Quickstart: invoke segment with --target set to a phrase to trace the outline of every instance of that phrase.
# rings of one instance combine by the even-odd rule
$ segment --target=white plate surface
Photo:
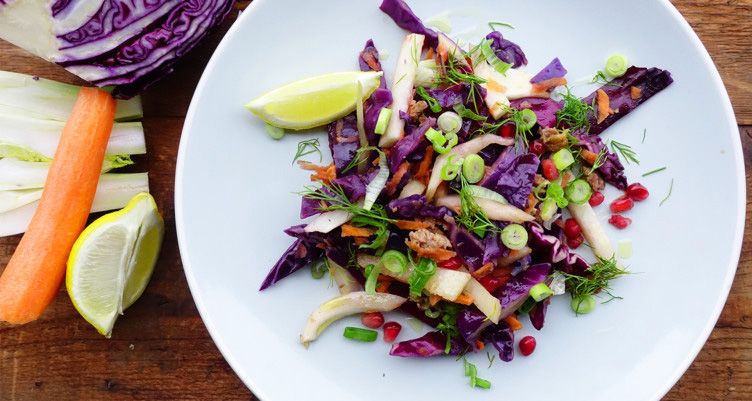
[[[195,302],[216,344],[241,379],[263,400],[455,400],[470,397],[475,400],[546,398],[560,400],[657,400],[673,386],[700,350],[724,305],[737,265],[743,235],[745,194],[743,161],[737,127],[727,94],[708,54],[683,18],[667,1],[606,2],[602,1],[411,1],[414,12],[424,19],[451,9],[453,33],[486,34],[489,20],[510,23],[515,29],[503,29],[504,36],[521,46],[530,62],[526,69],[534,73],[557,56],[568,70],[570,81],[593,74],[611,53],[625,54],[634,65],[663,67],[671,72],[676,82],[606,131],[602,137],[632,145],[641,163],[627,166],[628,180],[641,182],[651,190],[651,197],[626,214],[635,222],[624,232],[607,227],[612,240],[633,239],[634,256],[625,261],[635,273],[613,282],[614,293],[625,298],[599,306],[593,313],[576,317],[563,296],[551,304],[543,331],[526,328],[516,336],[532,334],[539,340],[535,354],[505,363],[497,360],[489,367],[486,351],[468,358],[479,367],[479,377],[492,381],[492,390],[472,388],[455,358],[407,359],[388,356],[389,346],[382,341],[367,344],[346,340],[341,335],[344,326],[357,323],[355,317],[335,323],[307,350],[297,341],[304,322],[315,306],[337,294],[325,280],[312,280],[306,268],[263,292],[257,290],[272,265],[292,241],[281,230],[298,223],[299,191],[309,183],[307,174],[291,164],[298,141],[318,136],[325,145],[324,129],[289,135],[278,142],[267,137],[263,123],[241,106],[270,89],[297,79],[321,73],[357,69],[357,55],[370,37],[387,57],[383,62],[388,77],[404,32],[377,8],[381,1],[333,1],[255,0],[238,20],[216,50],[198,86],[185,123],[178,160],[175,203],[177,229],[183,264]],[[409,327],[403,328],[401,339],[419,336]],[[643,178],[641,174],[663,166],[667,170]],[[606,224],[607,206],[596,209]],[[672,195],[659,207],[673,181]]]

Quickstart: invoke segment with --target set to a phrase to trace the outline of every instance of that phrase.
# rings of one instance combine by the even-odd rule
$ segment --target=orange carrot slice
[[[597,119],[596,123],[599,124],[609,116],[615,113],[610,107],[610,101],[609,97],[603,89],[599,89],[596,91],[597,95]]]
[[[53,158],[38,208],[26,231],[0,279],[0,320],[15,324],[23,324],[37,319],[52,301],[58,292],[62,280],[65,275],[67,259],[74,243],[86,225],[100,175],[106,147],[113,124],[116,102],[109,93],[93,88],[82,88],[72,112],[63,129],[56,152]]]

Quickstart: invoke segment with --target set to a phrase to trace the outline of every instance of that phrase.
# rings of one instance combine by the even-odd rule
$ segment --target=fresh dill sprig
[[[647,172],[641,175],[644,177],[667,169],[666,165],[657,169]]]
[[[483,210],[477,203],[470,191],[468,182],[462,174],[458,174],[460,177],[461,187],[458,192],[460,197],[460,215],[456,217],[456,221],[461,225],[465,227],[471,232],[478,234],[481,238],[487,232],[499,232],[501,231],[488,217]]]
[[[595,107],[582,102],[582,100],[574,95],[572,95],[569,88],[567,86],[567,94],[562,93],[561,95],[564,101],[562,109],[556,112],[557,120],[557,126],[561,123],[567,124],[573,132],[575,132],[581,129],[586,131],[589,130],[590,124],[588,116],[595,113]]]
[[[670,186],[669,191],[666,197],[660,202],[659,207],[670,197],[672,192],[674,181],[674,179],[672,178]]]
[[[640,143],[644,143],[646,136],[646,129],[647,131],[646,127],[643,132],[642,142]]]
[[[313,139],[305,140],[298,143],[297,152],[291,164],[293,164],[299,159],[307,155],[318,152],[320,158],[319,163],[322,159],[322,154],[319,148],[320,144],[318,137]]]
[[[512,29],[514,29],[515,28],[511,25],[507,23],[497,22],[489,22],[488,25],[489,26],[491,30],[495,31],[499,30],[495,28],[495,26],[499,26],[506,27]]]
[[[603,71],[598,71],[591,81],[592,85],[593,84],[607,85],[612,86],[620,87],[623,86],[612,82],[605,74]]]
[[[601,149],[601,150],[598,154],[595,161],[591,167],[591,172],[595,171],[605,163],[607,156],[607,148],[605,147]]]
[[[614,299],[621,299],[621,297],[615,295],[610,292],[611,288],[611,281],[625,274],[630,274],[618,266],[614,255],[609,259],[598,257],[598,262],[594,264],[586,270],[586,276],[581,276],[560,272],[565,278],[568,287],[573,299],[580,299],[600,293],[606,293],[610,298],[603,303],[608,302]]]
[[[621,154],[622,159],[626,161],[629,165],[630,160],[634,162],[639,165],[639,160],[636,159],[636,154],[629,145],[628,145],[612,140],[610,142],[612,150],[616,153],[617,152]]]
[[[376,221],[381,221],[390,223],[395,221],[387,217],[381,205],[375,203],[370,209],[366,209],[356,204],[349,200],[342,186],[335,184],[328,184],[321,182],[322,187],[308,186],[303,187],[306,190],[295,194],[311,200],[319,201],[321,206],[316,209],[323,212],[337,210],[341,210],[354,215],[372,219]]]
[[[496,355],[491,355],[488,351],[487,353],[487,357],[489,361],[489,366],[488,366],[490,369],[495,359]]]

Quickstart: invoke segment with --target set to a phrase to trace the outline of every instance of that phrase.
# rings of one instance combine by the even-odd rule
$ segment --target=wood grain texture
[[[149,171],[151,189],[165,218],[167,229],[163,249],[152,281],[144,294],[117,323],[111,340],[105,339],[76,313],[63,288],[41,319],[31,324],[15,327],[0,323],[0,400],[257,400],[227,364],[209,336],[192,300],[182,268],[175,232],[173,193],[176,156],[184,117],[195,86],[213,50],[237,15],[251,1],[245,0],[238,3],[226,22],[178,65],[175,72],[144,93],[148,155],[136,157],[136,165],[128,167],[131,171]],[[727,303],[709,339],[689,369],[665,397],[664,401],[695,400],[752,400],[752,234],[745,235],[739,267]],[[743,142],[745,163],[752,166],[752,9],[752,0],[707,1],[673,0],[675,4],[706,46],[723,79],[733,104]],[[80,84],[78,79],[56,66],[39,60],[0,40],[0,68]],[[21,236],[0,238],[0,266],[6,265]],[[752,175],[747,167],[747,184],[752,183]],[[748,195],[748,216],[751,207]]]

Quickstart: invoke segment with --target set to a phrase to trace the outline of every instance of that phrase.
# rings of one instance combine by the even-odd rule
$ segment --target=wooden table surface
[[[237,377],[214,345],[194,305],[182,268],[175,231],[173,192],[176,158],[183,121],[196,83],[213,50],[238,14],[250,1],[239,1],[225,23],[177,66],[177,71],[143,93],[148,156],[136,157],[135,171],[149,171],[151,189],[165,218],[167,231],[159,262],[151,282],[143,296],[117,321],[112,338],[107,339],[97,333],[73,308],[64,288],[38,322],[14,327],[0,322],[0,400],[184,400],[257,400]],[[752,236],[747,230],[735,280],[723,312],[707,342],[693,363],[663,400],[751,400],[752,395]],[[695,30],[707,48],[721,74],[733,104],[744,149],[749,184],[752,154],[752,0],[672,0],[674,4]],[[81,82],[57,66],[39,60],[0,40],[0,68],[75,83]],[[4,268],[20,239],[20,235],[0,239],[0,271]]]

